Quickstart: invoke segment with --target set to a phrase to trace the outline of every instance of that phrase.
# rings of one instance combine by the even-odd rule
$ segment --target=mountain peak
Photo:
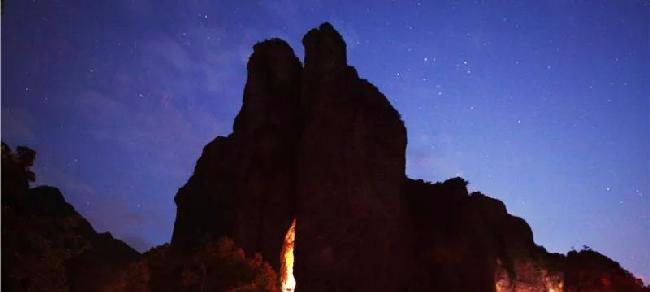
[[[341,70],[345,68],[347,64],[346,44],[341,35],[334,28],[330,23],[326,22],[317,28],[310,30],[303,38],[303,43],[305,50],[305,66],[306,70],[312,70],[320,72],[320,74],[337,70]]]

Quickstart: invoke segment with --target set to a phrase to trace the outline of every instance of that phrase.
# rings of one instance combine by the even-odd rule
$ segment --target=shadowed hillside
[[[78,291],[91,290],[108,282],[112,272],[124,267],[130,262],[139,259],[140,255],[126,244],[113,238],[110,233],[97,233],[89,223],[69,204],[64,199],[58,189],[46,186],[29,188],[29,182],[35,181],[35,175],[30,169],[34,161],[36,153],[30,148],[19,146],[14,153],[4,142],[2,148],[2,291]]]
[[[222,239],[207,243],[190,255],[178,255],[170,250],[168,245],[157,247],[142,255],[121,241],[113,238],[110,233],[97,233],[89,223],[66,201],[58,189],[49,186],[29,187],[29,183],[35,181],[35,175],[30,169],[37,153],[27,147],[19,146],[14,153],[7,144],[2,143],[2,291],[273,291],[279,289],[275,273],[259,256],[249,257],[229,239]]]

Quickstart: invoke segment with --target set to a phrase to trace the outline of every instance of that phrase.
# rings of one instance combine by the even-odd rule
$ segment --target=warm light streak
[[[286,234],[282,250],[281,259],[281,283],[282,291],[287,292],[294,291],[296,286],[296,282],[293,274],[294,258],[295,231],[296,223],[295,218],[292,222],[290,227]]]
[[[515,277],[511,278],[509,274],[505,269],[501,260],[498,257],[496,263],[497,267],[495,271],[495,292],[531,292],[535,291],[558,292],[564,291],[563,274],[557,272],[553,273],[532,262],[518,260],[514,260]]]

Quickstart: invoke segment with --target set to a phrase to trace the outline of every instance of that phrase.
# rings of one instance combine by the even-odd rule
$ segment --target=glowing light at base
[[[514,260],[514,278],[506,270],[500,258],[496,258],[495,283],[495,292],[533,292],[537,291],[556,292],[564,291],[564,281],[563,274],[559,272],[553,272],[541,267],[536,263],[525,260]]]
[[[294,259],[295,230],[296,222],[294,218],[287,233],[286,233],[282,250],[281,259],[281,291],[286,292],[295,291],[296,283],[293,273]]]

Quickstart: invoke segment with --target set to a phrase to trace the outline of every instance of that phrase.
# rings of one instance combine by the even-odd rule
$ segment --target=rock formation
[[[394,269],[385,258],[391,257],[397,246],[399,228],[400,196],[404,176],[406,132],[397,112],[374,86],[358,77],[355,69],[347,65],[345,43],[331,25],[325,24],[305,35],[305,70],[287,44],[280,40],[271,40],[256,45],[248,66],[249,70],[242,109],[235,121],[233,133],[227,137],[219,137],[206,146],[192,177],[176,196],[178,211],[172,245],[181,248],[191,247],[202,240],[216,236],[229,236],[246,250],[260,252],[277,270],[280,266],[280,253],[285,233],[294,217],[297,221],[296,233],[299,234],[295,274],[303,280],[302,289],[357,290],[378,290],[394,284]],[[369,273],[375,274],[374,280],[368,278]]]
[[[612,287],[625,287],[629,292],[644,289],[634,277],[600,254],[588,264],[575,258],[584,253],[550,254],[534,243],[531,229],[523,219],[508,214],[502,202],[479,193],[468,194],[465,180],[458,178],[435,184],[407,178],[404,173],[406,140],[406,130],[399,114],[373,85],[359,77],[355,69],[347,64],[346,45],[340,35],[329,23],[307,32],[303,40],[305,53],[304,67],[283,40],[273,39],[257,44],[248,64],[248,75],[242,108],[234,123],[233,133],[226,137],[218,137],[205,147],[192,176],[176,195],[177,215],[171,247],[180,252],[187,252],[204,243],[222,236],[228,236],[249,252],[259,252],[278,271],[282,265],[283,238],[292,221],[296,220],[294,273],[299,291],[585,291],[614,291]]]
[[[550,253],[534,243],[532,231],[524,220],[509,214],[502,202],[479,193],[468,193],[466,180],[455,178],[435,184],[405,177],[406,130],[398,112],[372,84],[358,77],[356,70],[347,64],[346,45],[338,32],[327,22],[304,36],[304,66],[285,42],[276,38],[256,44],[249,60],[243,103],[229,137],[218,137],[206,145],[188,182],[176,193],[177,214],[171,243],[140,254],[109,234],[100,234],[64,200],[57,188],[28,186],[35,176],[31,169],[36,152],[21,146],[14,152],[2,145],[2,289],[8,291],[277,291],[281,286],[275,275],[279,270],[284,284],[292,269],[298,291],[650,291],[644,284],[609,258],[588,249],[563,255]],[[285,284],[284,290],[292,291],[294,286]]]
[[[399,194],[404,177],[406,132],[398,113],[393,109],[386,99],[374,86],[358,77],[355,69],[347,65],[345,42],[330,25],[326,24],[307,33],[303,40],[305,48],[305,60],[303,86],[300,97],[302,124],[302,132],[298,148],[298,159],[294,170],[297,174],[296,241],[296,258],[295,273],[297,278],[303,279],[300,287],[305,290],[372,291],[386,289],[395,282],[391,279],[395,274],[389,260],[396,248],[399,212]]]
[[[272,40],[256,45],[248,66],[248,82],[244,91],[244,104],[234,123],[234,131],[229,137],[218,137],[206,146],[196,166],[194,174],[185,186],[181,188],[175,198],[178,210],[172,241],[174,247],[187,250],[201,243],[226,235],[232,238],[245,250],[259,252],[278,269],[284,235],[295,215],[296,193],[295,165],[300,128],[299,115],[299,101],[302,71],[300,63],[289,46],[281,40]]]

